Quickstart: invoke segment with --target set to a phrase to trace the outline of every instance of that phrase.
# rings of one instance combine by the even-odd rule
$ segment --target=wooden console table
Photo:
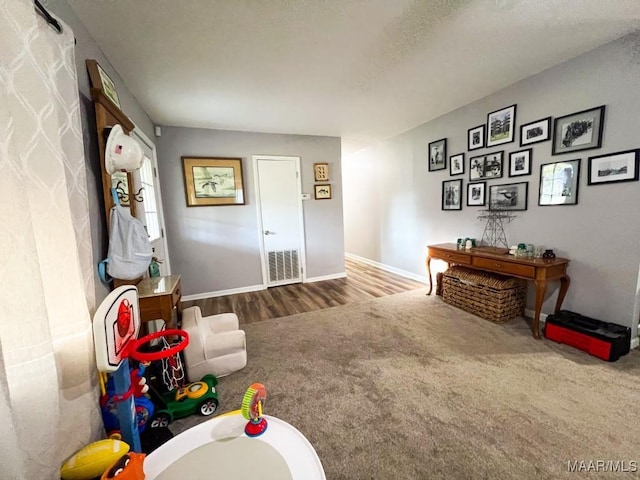
[[[181,275],[171,275],[167,276],[145,278],[136,285],[138,291],[141,323],[145,324],[150,321],[162,319],[166,322],[166,329],[178,328],[176,324],[173,320],[173,309],[177,307],[178,318],[180,318],[181,312]]]
[[[561,280],[560,288],[555,308],[555,313],[560,310],[570,284],[570,278],[566,272],[569,260],[565,258],[543,259],[516,257],[509,254],[507,249],[494,247],[480,247],[468,249],[457,249],[456,244],[448,243],[428,246],[428,255],[426,259],[426,266],[429,278],[429,295],[431,294],[433,287],[430,263],[432,259],[444,260],[449,266],[453,264],[515,277],[533,281],[536,289],[536,302],[532,333],[535,338],[540,339],[539,322],[541,310],[549,280]]]

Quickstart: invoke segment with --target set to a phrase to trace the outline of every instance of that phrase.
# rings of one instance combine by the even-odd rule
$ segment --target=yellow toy
[[[73,455],[62,465],[60,475],[63,480],[90,480],[101,476],[107,468],[112,465],[125,454],[129,452],[130,448],[128,444],[120,440],[110,439],[104,439],[90,444],[81,449]]]

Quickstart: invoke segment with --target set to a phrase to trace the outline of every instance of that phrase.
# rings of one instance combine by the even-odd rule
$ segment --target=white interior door
[[[139,172],[139,177],[136,181],[135,191],[143,188],[135,201],[139,201],[136,211],[136,215],[145,226],[153,249],[154,255],[159,261],[160,275],[169,275],[171,272],[165,233],[165,227],[158,174],[156,150],[155,145],[136,127],[132,133],[142,146],[145,156],[144,162]]]
[[[304,229],[301,198],[300,161],[299,157],[253,156],[259,212],[259,224],[261,228],[261,254],[263,266],[263,280],[268,287],[302,282],[304,275]]]

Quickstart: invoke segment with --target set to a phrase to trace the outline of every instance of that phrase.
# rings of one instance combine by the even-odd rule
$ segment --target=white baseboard
[[[631,349],[634,349],[638,347],[640,343],[640,339],[637,337],[635,337],[631,339],[630,346]]]
[[[345,257],[350,259],[356,261],[367,264],[398,275],[423,283],[428,284],[428,277],[419,275],[406,271],[384,264],[362,257],[349,253],[345,253]]]
[[[256,291],[265,290],[267,287],[261,284],[260,285],[256,285],[232,289],[211,292],[207,292],[196,294],[183,296],[180,301],[189,301],[229,295],[252,292]]]
[[[525,316],[529,318],[534,318],[535,314],[535,310],[525,308]],[[540,315],[540,323],[546,323],[547,314],[541,312]]]
[[[340,273],[322,276],[307,278],[306,278],[304,283],[309,283],[321,281],[337,279],[342,278],[346,278],[347,276],[346,272],[342,272]]]

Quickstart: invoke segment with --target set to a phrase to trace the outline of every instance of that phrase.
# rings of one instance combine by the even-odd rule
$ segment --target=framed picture
[[[328,163],[314,163],[314,181],[318,182],[321,181],[329,181],[329,168]]]
[[[446,169],[446,138],[428,144],[429,156],[429,166],[428,171],[435,171],[442,170]]]
[[[465,156],[464,152],[456,155],[452,155],[449,159],[450,171],[450,175],[457,175],[464,174]]]
[[[489,112],[487,122],[487,129],[488,133],[486,146],[490,147],[514,141],[514,131],[516,112],[516,104],[507,107],[490,113]]]
[[[513,152],[510,152],[509,157],[509,177],[512,177],[526,175],[531,175],[532,148],[527,149]]]
[[[462,179],[457,180],[451,180],[443,181],[442,194],[442,210],[462,210]]]
[[[331,199],[332,197],[331,184],[318,184],[314,186],[314,196],[316,200],[325,199]]]
[[[489,210],[527,210],[528,182],[516,183],[490,186]]]
[[[537,143],[549,140],[551,136],[550,133],[550,129],[551,117],[547,117],[527,124],[521,125],[520,130],[520,146],[523,146]]]
[[[467,200],[466,202],[467,206],[484,206],[486,203],[486,182],[479,182],[475,183],[467,183]]]
[[[542,206],[565,205],[576,205],[578,202],[578,192],[580,172],[580,159],[577,159],[545,164],[541,165],[540,176],[539,197],[538,204]]]
[[[499,178],[503,176],[502,170],[503,164],[503,151],[500,151],[489,154],[473,157],[470,158],[470,167],[469,180],[474,181],[482,179]]]
[[[200,206],[241,205],[245,204],[244,195],[242,165],[242,158],[237,158],[182,157],[187,207]]]
[[[640,149],[624,151],[588,158],[588,185],[592,185],[619,182],[638,181],[639,177],[640,155]]]
[[[484,147],[485,135],[485,125],[483,124],[468,130],[468,150],[472,150],[479,149]]]
[[[96,60],[88,59],[86,63],[92,87],[100,89],[106,97],[110,99],[118,108],[121,108],[115,85],[113,81],[97,62]]]
[[[552,155],[555,155],[572,152],[600,148],[602,143],[605,109],[605,105],[600,106],[554,119],[554,125]]]

